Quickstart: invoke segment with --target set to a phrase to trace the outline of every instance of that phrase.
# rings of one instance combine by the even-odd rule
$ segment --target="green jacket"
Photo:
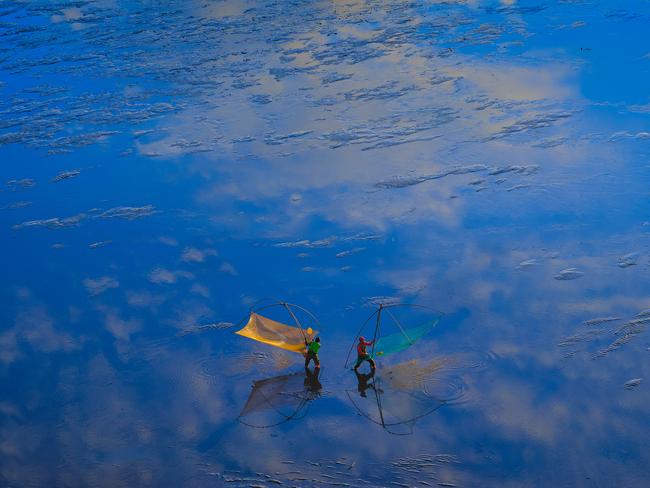
[[[320,343],[315,341],[313,341],[308,344],[308,352],[310,352],[314,354],[314,355],[318,354],[318,352],[320,348]]]

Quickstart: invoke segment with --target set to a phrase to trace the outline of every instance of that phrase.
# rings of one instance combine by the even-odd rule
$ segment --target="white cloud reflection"
[[[171,107],[156,106],[142,118],[155,129],[134,134],[139,156],[155,156],[163,166],[174,160],[192,181],[194,212],[179,222],[210,220],[201,232],[225,236],[225,243],[254,238],[272,257],[242,243],[242,256],[217,263],[213,247],[180,247],[171,258],[139,256],[147,266],[136,273],[143,283],[131,286],[129,272],[83,280],[87,292],[108,302],[96,308],[97,322],[78,310],[69,324],[23,289],[12,305],[9,324],[0,334],[0,360],[7,369],[23,359],[36,365],[25,392],[0,405],[2,476],[15,484],[161,485],[212,484],[202,469],[223,474],[225,467],[274,473],[288,467],[281,461],[317,459],[332,451],[349,459],[389,465],[397,456],[435,451],[456,454],[467,466],[439,470],[460,485],[522,485],[538,480],[584,483],[585,472],[604,482],[645,480],[648,456],[645,446],[647,390],[623,391],[623,381],[646,375],[641,334],[608,356],[594,361],[582,350],[566,360],[556,344],[587,319],[618,314],[628,317],[648,306],[644,253],[636,267],[618,268],[617,257],[647,249],[643,210],[636,197],[646,193],[644,173],[626,159],[646,137],[644,128],[622,127],[596,112],[582,93],[586,62],[562,49],[535,49],[553,15],[534,20],[516,1],[501,1],[506,10],[488,10],[483,2],[433,2],[434,10],[401,2],[318,2],[295,5],[295,12],[254,10],[255,1],[179,6],[210,19],[225,19],[221,35],[207,19],[182,18],[184,29],[173,29],[179,12],[167,12],[169,29],[131,19],[138,31],[159,35],[149,52],[110,66],[110,73],[141,79],[144,74],[192,93]],[[461,376],[466,401],[423,419],[412,437],[399,440],[342,407],[341,387],[351,379],[329,366],[323,381],[327,392],[304,419],[272,431],[249,429],[234,422],[255,378],[288,362],[236,341],[231,334],[193,335],[180,339],[169,332],[216,320],[210,296],[228,297],[235,276],[245,283],[248,264],[258,264],[258,274],[276,257],[297,247],[313,249],[292,269],[284,268],[265,284],[317,304],[330,320],[349,320],[335,308],[367,296],[389,296],[442,307],[453,320],[426,343],[430,351],[457,350],[477,355],[479,367]],[[365,245],[367,251],[345,257],[351,268],[343,280],[336,255],[356,247],[346,237],[369,231],[383,235]],[[67,463],[51,471],[28,461],[47,449]],[[329,364],[337,365],[345,345],[337,337],[323,347]],[[585,273],[581,280],[554,281],[556,272],[574,266]],[[56,23],[85,20],[84,8],[56,13]],[[11,137],[42,143],[32,128]],[[125,91],[131,109],[142,93],[134,88]],[[187,241],[166,235],[157,241],[171,247]],[[238,296],[263,295],[259,287],[231,292]],[[222,278],[200,275],[202,266],[212,265]],[[346,323],[332,327],[332,336],[348,334]],[[76,361],[56,363],[56,355],[79,355]],[[629,106],[636,115],[647,113],[644,103]],[[38,413],[55,399],[50,416]],[[535,259],[535,265],[516,270],[516,265]],[[113,338],[106,345],[99,338],[103,332]],[[156,124],[152,114],[168,113]]]

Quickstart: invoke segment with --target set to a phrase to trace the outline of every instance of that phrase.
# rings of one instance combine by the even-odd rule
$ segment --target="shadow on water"
[[[246,427],[254,429],[271,429],[293,421],[302,420],[308,413],[310,404],[321,397],[323,387],[320,381],[321,368],[310,369],[305,367],[305,370],[282,374],[253,382],[252,388],[244,405],[236,419],[236,421]],[[218,429],[201,440],[197,447],[199,452],[206,452],[218,444],[223,434],[222,430]]]
[[[237,419],[241,423],[247,426],[257,428],[268,428],[277,426],[286,422],[303,418],[307,414],[310,402],[320,398],[322,387],[319,379],[320,373],[320,367],[313,370],[305,369],[305,373],[299,372],[284,374],[262,380],[255,381],[250,394],[244,406]]]

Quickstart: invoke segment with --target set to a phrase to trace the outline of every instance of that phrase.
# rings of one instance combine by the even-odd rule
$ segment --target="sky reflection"
[[[642,42],[650,11],[645,4],[498,1],[381,2],[351,1],[294,2],[254,1],[171,2],[156,6],[109,0],[77,2],[0,1],[0,154],[3,162],[0,201],[1,248],[4,255],[0,307],[0,480],[8,486],[108,485],[273,486],[274,480],[309,487],[331,482],[386,484],[426,482],[467,486],[648,485],[648,280],[650,220],[648,213],[648,45]],[[417,420],[408,436],[394,436],[356,411],[345,391],[358,395],[357,377],[342,368],[352,338],[378,301],[420,303],[445,312],[444,320],[405,360],[454,360],[427,384],[450,401]],[[275,297],[308,307],[322,322],[322,390],[303,416],[265,430],[237,422],[255,381],[301,372],[301,360],[231,334],[252,304]]]

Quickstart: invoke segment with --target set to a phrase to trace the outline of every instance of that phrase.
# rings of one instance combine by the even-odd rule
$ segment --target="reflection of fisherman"
[[[304,385],[309,393],[311,393],[313,397],[318,397],[322,388],[322,385],[319,380],[320,368],[316,367],[313,372],[309,369],[306,369],[306,376],[304,381]]]
[[[355,373],[359,367],[364,361],[368,361],[370,365],[372,371],[374,372],[375,368],[375,362],[367,352],[366,347],[374,344],[374,340],[367,342],[363,336],[359,337],[359,342],[357,346],[357,354],[358,354],[356,363],[354,367]]]
[[[374,383],[368,383],[369,380],[374,377],[375,371],[373,368],[369,374],[359,373],[356,369],[355,372],[358,382],[358,390],[361,397],[366,397],[366,390],[369,388],[375,389]]]
[[[305,358],[305,368],[307,369],[311,360],[313,360],[315,365],[316,369],[320,368],[320,363],[319,359],[318,354],[320,347],[320,338],[318,337],[310,342],[305,339],[305,344],[307,347],[307,352]]]

